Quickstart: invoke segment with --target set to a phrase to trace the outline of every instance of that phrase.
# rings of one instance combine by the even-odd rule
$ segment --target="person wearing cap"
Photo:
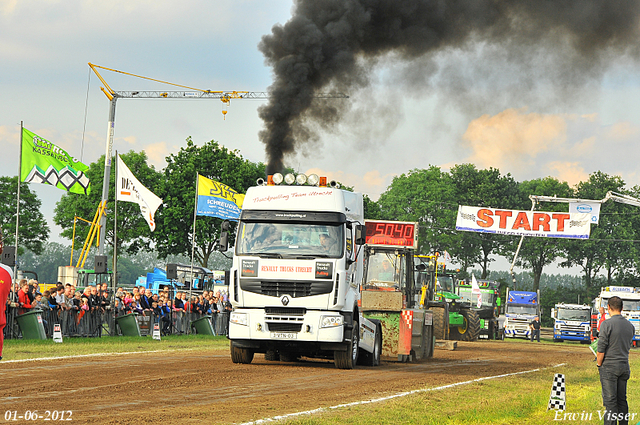
[[[6,325],[6,306],[13,279],[13,272],[9,267],[1,263],[0,264],[0,360],[2,359],[4,336],[4,329]],[[2,255],[4,245],[2,228],[0,225],[0,255]]]

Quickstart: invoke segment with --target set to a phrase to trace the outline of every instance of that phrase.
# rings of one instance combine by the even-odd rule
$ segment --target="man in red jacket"
[[[23,280],[22,286],[18,293],[19,302],[21,309],[31,309],[32,307],[28,293],[29,289],[29,285],[26,280]]]
[[[0,360],[2,359],[2,355],[4,336],[4,330],[6,323],[6,308],[8,296],[11,289],[13,278],[12,270],[7,266],[1,263],[0,264]],[[2,255],[3,249],[3,238],[2,229],[0,225],[0,255]]]

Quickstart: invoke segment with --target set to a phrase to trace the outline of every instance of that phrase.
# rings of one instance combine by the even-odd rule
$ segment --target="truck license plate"
[[[271,332],[271,338],[276,339],[297,339],[297,335],[296,333],[282,332]]]

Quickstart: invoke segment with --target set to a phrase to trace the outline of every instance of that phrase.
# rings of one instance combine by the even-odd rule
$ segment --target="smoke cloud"
[[[512,62],[542,58],[546,49],[555,50],[554,58],[567,58],[556,78],[560,85],[574,79],[588,79],[607,65],[610,58],[622,55],[638,56],[637,40],[640,33],[640,2],[633,0],[402,0],[295,0],[292,18],[285,24],[273,26],[271,34],[263,36],[259,46],[274,74],[270,101],[258,111],[265,125],[259,136],[266,147],[268,174],[282,170],[285,156],[295,153],[300,144],[317,141],[317,130],[332,128],[349,106],[349,102],[314,98],[318,93],[333,92],[349,93],[368,86],[378,63],[388,57],[407,64],[404,76],[409,84],[421,85],[428,80],[423,67],[436,53],[459,49],[473,50],[474,46],[486,45],[501,52]],[[558,54],[559,45],[569,49],[572,53],[566,56]],[[460,79],[462,92],[474,79]]]

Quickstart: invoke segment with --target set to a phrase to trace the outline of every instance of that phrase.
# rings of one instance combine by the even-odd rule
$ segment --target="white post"
[[[13,271],[14,279],[17,279],[17,260],[18,248],[19,226],[20,202],[21,169],[22,155],[23,133],[23,121],[21,121],[20,134],[20,152],[18,164],[18,170],[17,203],[16,221],[15,238],[15,256],[14,267]],[[13,282],[12,283],[12,292],[14,287]]]

